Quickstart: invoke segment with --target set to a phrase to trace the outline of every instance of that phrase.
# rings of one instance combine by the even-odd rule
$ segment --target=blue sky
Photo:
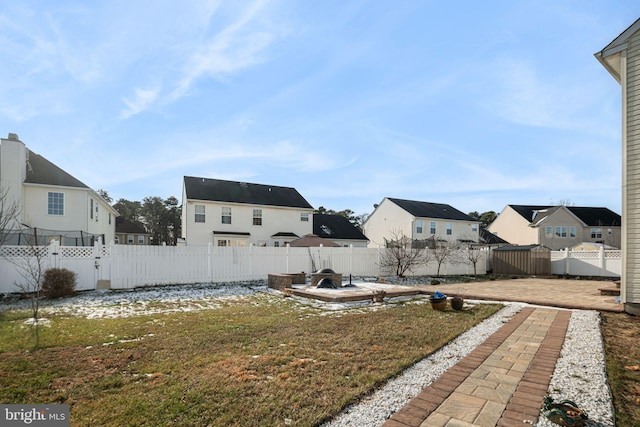
[[[508,204],[553,204],[563,200],[579,206],[605,206],[621,212],[621,88],[593,56],[640,16],[638,1],[376,1],[110,1],[100,2],[66,1],[44,2],[27,0],[0,5],[0,136],[16,132],[24,143],[93,188],[105,188],[114,199],[142,200],[145,196],[181,197],[183,175],[295,187],[314,207],[370,213],[385,196],[450,204],[463,212],[501,210]]]

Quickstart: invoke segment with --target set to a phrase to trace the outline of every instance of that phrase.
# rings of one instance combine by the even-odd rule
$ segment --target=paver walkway
[[[484,427],[533,425],[538,418],[557,359],[560,353],[571,315],[570,311],[547,308],[525,307],[489,338],[441,376],[384,423],[384,427],[424,427],[439,426],[454,427],[477,426]]]

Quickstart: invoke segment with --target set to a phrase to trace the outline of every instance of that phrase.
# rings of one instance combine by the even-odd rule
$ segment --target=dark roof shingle
[[[621,226],[621,216],[607,208],[601,207],[586,207],[564,206],[584,223],[588,226]],[[537,214],[534,221],[534,213],[541,211],[548,211],[549,213],[560,208],[562,206],[538,205],[508,205],[530,223],[537,222]]]
[[[184,176],[185,191],[187,199],[195,200],[225,202],[258,205],[301,208],[308,209],[312,209],[312,207],[300,194],[295,188],[232,181]]]
[[[346,218],[339,215],[315,214],[313,216],[313,234],[323,238],[332,239],[338,239],[361,240],[368,241],[365,235]]]
[[[408,200],[392,198],[387,199],[391,201],[415,217],[424,218],[445,219],[475,222],[479,222],[478,221],[449,205],[445,204],[426,202]]]

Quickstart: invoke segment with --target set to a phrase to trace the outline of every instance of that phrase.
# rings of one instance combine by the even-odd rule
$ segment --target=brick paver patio
[[[536,422],[558,357],[560,353],[571,315],[570,311],[547,308],[525,307],[495,333],[425,389],[384,423],[384,427],[409,427],[518,426],[531,425]]]

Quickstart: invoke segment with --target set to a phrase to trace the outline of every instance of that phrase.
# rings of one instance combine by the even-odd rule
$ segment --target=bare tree
[[[477,274],[477,264],[481,257],[482,251],[482,249],[478,246],[471,246],[471,245],[467,248],[466,255],[468,260],[473,266],[474,272],[474,276],[478,275]]]
[[[447,241],[440,240],[434,239],[434,243],[432,251],[433,256],[438,266],[436,275],[439,276],[441,268],[445,261],[453,257],[455,250],[454,245]]]
[[[380,267],[385,270],[393,272],[399,277],[403,277],[406,273],[411,271],[423,262],[425,251],[415,246],[412,240],[399,230],[392,230],[390,239],[385,238],[386,246],[380,261]]]
[[[18,269],[20,279],[13,284],[20,292],[29,297],[31,304],[32,315],[34,323],[37,327],[39,318],[39,308],[46,264],[48,260],[48,254],[49,248],[45,246],[38,246],[33,238],[30,238],[28,246],[22,247],[25,255],[9,259]]]
[[[0,187],[0,247],[2,247],[15,232],[19,229],[21,208],[17,201],[10,195],[8,187]]]

